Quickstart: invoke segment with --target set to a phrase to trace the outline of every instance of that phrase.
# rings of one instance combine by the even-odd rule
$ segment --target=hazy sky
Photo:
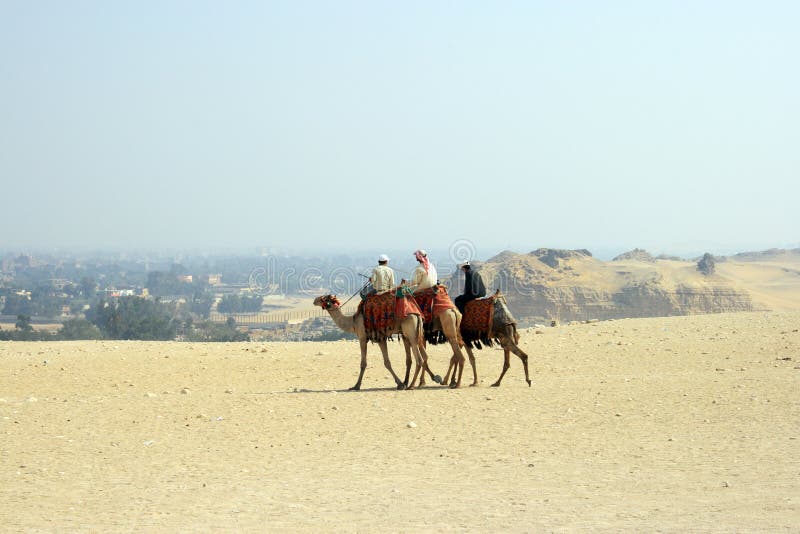
[[[537,247],[647,249],[653,252],[800,247],[800,1],[343,2],[174,2],[0,1],[0,247],[286,247],[298,249],[442,249],[463,238],[482,250],[509,248],[524,252]]]

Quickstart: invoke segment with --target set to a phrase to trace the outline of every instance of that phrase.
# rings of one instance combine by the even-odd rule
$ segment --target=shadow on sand
[[[374,388],[363,388],[359,390],[341,389],[298,389],[295,391],[282,391],[260,392],[248,392],[247,395],[267,395],[282,394],[293,395],[308,394],[341,393],[349,394],[368,393],[383,393],[405,391],[407,390],[399,390],[395,387],[378,387]],[[442,385],[434,384],[436,385],[427,385],[422,388],[416,388],[408,392],[411,393],[417,391],[449,389],[451,388]]]

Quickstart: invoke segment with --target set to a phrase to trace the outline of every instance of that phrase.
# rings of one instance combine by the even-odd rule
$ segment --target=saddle
[[[442,285],[438,285],[433,287],[415,292],[413,296],[422,314],[423,319],[426,324],[432,322],[435,317],[448,310],[456,307],[448,295],[446,287]]]
[[[418,291],[414,293],[414,299],[419,307],[423,318],[425,339],[428,343],[437,344],[445,342],[446,338],[442,332],[433,330],[433,322],[434,318],[450,309],[456,308],[448,294],[445,286],[438,285],[433,287]]]
[[[483,298],[471,300],[466,304],[464,313],[461,324],[461,332],[464,342],[471,347],[481,348],[481,343],[491,347],[492,343],[492,329],[495,310],[495,303],[497,299],[497,294]]]
[[[379,342],[389,339],[393,333],[395,322],[403,319],[410,314],[422,315],[416,303],[407,290],[399,287],[397,291],[390,291],[385,293],[368,295],[359,306],[359,311],[363,314],[367,339],[374,342]]]
[[[508,308],[505,296],[501,294],[499,288],[494,294],[488,297],[472,300],[466,304],[461,326],[462,337],[467,346],[481,349],[483,345],[492,346],[494,341],[498,340],[494,329],[516,324],[516,320]]]

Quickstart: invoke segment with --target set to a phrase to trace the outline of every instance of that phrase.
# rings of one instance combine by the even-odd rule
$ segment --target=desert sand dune
[[[486,387],[499,376],[503,352],[491,349],[477,353],[482,387],[451,390],[437,386],[410,392],[395,390],[374,345],[361,393],[344,391],[357,379],[359,360],[356,342],[207,344],[127,342],[0,343],[0,530],[65,532],[246,531],[471,531],[492,532],[572,530],[673,531],[798,531],[800,522],[800,312],[734,314],[613,321],[522,331],[522,348],[531,355],[532,389],[524,383],[520,361],[515,360],[500,389]],[[450,352],[439,346],[430,350],[432,370],[443,373]],[[401,344],[389,345],[396,371],[403,371]]]

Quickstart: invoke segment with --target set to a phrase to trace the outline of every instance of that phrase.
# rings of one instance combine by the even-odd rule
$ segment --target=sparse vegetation
[[[240,295],[225,295],[217,305],[217,311],[224,314],[235,313],[251,313],[260,311],[263,303],[263,296],[253,295],[254,296]]]
[[[705,253],[702,258],[698,261],[697,266],[697,270],[707,276],[713,275],[716,269],[715,264],[716,264],[714,256],[709,253]]]
[[[99,301],[87,314],[87,319],[98,328],[107,337],[113,339],[148,340],[170,340],[175,338],[177,331],[177,322],[170,307],[159,302],[135,297],[122,297],[115,301]]]

